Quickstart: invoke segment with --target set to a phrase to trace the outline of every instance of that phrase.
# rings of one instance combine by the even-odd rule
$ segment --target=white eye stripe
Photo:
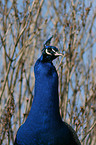
[[[56,52],[53,48],[52,51],[56,53]]]
[[[53,49],[51,50],[53,51],[55,56],[58,56],[62,54],[60,54]]]
[[[52,54],[48,52],[48,49],[46,49],[46,54],[51,55],[52,55]]]

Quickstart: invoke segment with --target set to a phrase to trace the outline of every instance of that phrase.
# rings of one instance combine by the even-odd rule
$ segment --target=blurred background
[[[2,145],[12,145],[17,131],[19,127],[24,121],[29,113],[34,95],[34,85],[35,81],[34,74],[34,65],[36,61],[41,54],[41,51],[43,47],[43,43],[52,35],[54,35],[51,45],[55,46],[59,49],[61,53],[66,54],[66,57],[60,57],[54,61],[54,65],[55,65],[58,72],[59,80],[59,98],[60,112],[62,119],[71,125],[75,129],[82,144],[83,145],[96,145],[96,0],[52,0],[48,1],[42,0],[0,0],[0,114],[1,126],[0,132],[1,136],[0,143]]]

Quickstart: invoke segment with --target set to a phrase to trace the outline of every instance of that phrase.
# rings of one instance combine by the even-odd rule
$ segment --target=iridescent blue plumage
[[[56,47],[52,46],[47,46],[42,50],[42,54],[40,58],[36,61],[34,69],[35,75],[35,92],[33,101],[31,109],[29,114],[25,122],[19,129],[16,136],[15,145],[80,145],[80,143],[76,134],[74,130],[67,124],[62,121],[60,116],[59,109],[58,89],[58,75],[56,70],[52,62],[52,60],[56,58],[57,56],[61,55]],[[47,48],[47,52],[46,50]]]

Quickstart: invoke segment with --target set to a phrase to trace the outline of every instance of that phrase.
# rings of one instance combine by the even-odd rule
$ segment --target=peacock
[[[44,44],[44,46],[42,50],[42,53],[40,57],[36,62],[34,67],[35,79],[35,91],[31,109],[27,118],[25,122],[20,127],[17,132],[17,133],[14,145],[15,144],[16,145],[79,145],[81,144],[78,138],[76,133],[72,127],[68,124],[66,122],[62,121],[59,111],[59,107],[58,88],[58,75],[55,67],[52,62],[53,60],[62,55],[55,46],[50,46],[51,39],[54,37],[52,35]]]

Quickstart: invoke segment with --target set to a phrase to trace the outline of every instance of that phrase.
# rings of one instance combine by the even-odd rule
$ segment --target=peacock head
[[[42,52],[43,60],[47,61],[51,61],[58,57],[58,56],[62,56],[64,54],[59,53],[58,48],[54,47],[56,46],[51,46],[49,45],[51,40],[53,37],[52,35],[44,44],[44,49],[43,47]]]

